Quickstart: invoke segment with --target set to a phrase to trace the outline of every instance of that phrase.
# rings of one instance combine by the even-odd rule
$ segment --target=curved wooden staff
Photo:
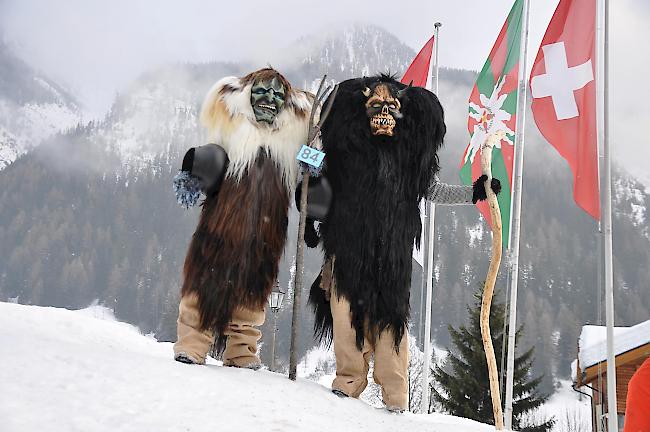
[[[502,225],[500,209],[496,196],[491,187],[492,175],[491,169],[492,149],[506,135],[502,130],[489,135],[481,147],[481,163],[482,173],[488,177],[484,184],[491,217],[493,234],[492,239],[492,253],[483,293],[480,320],[481,334],[488,367],[492,403],[496,430],[504,430],[504,419],[502,410],[497,365],[490,331],[489,318],[495,284],[502,256]]]

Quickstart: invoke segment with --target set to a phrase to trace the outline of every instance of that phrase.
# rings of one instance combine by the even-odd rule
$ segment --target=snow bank
[[[302,379],[292,383],[284,376],[265,371],[253,371],[222,367],[215,364],[204,366],[186,365],[172,361],[172,346],[143,335],[133,326],[115,321],[109,311],[98,306],[81,311],[0,303],[0,383],[0,430],[4,432],[79,431],[236,431],[241,430],[270,431],[351,431],[370,430],[374,432],[403,430],[436,432],[493,431],[492,427],[469,420],[439,414],[425,415],[410,414],[396,415],[371,407],[358,400],[337,398],[327,387]]]
[[[556,420],[556,424],[553,430],[558,431],[580,430],[585,431],[591,430],[591,401],[589,396],[583,395],[577,392],[572,389],[572,382],[569,380],[560,380],[556,391],[540,409],[538,413],[541,418],[548,418],[554,416]],[[579,390],[588,393],[592,391],[584,388]]]
[[[581,370],[585,370],[589,367],[606,360],[606,327],[589,325],[583,327],[579,340],[579,361]],[[649,320],[631,327],[614,327],[614,352],[616,356],[646,344],[650,343],[650,320]]]

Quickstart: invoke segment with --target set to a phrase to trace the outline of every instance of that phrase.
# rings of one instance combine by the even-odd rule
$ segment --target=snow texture
[[[606,327],[588,325],[583,327],[579,340],[579,354],[578,356],[581,370],[586,370],[587,368],[606,360]],[[631,327],[614,327],[614,354],[619,355],[643,345],[650,343],[650,320],[649,320]]]
[[[409,413],[397,415],[373,408],[358,400],[337,398],[326,386],[302,379],[292,383],[284,376],[266,371],[226,368],[211,360],[207,366],[188,365],[172,361],[172,343],[160,343],[150,336],[144,336],[132,325],[115,321],[111,311],[98,306],[82,311],[30,306],[0,302],[0,356],[2,363],[0,370],[0,430],[4,432],[79,431],[190,431],[195,432],[243,430],[284,431],[390,431],[467,432],[494,431],[492,427],[469,420],[440,414],[416,415]]]

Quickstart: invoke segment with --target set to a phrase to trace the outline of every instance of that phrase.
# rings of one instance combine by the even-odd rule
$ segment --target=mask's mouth
[[[396,122],[392,115],[383,113],[380,113],[373,116],[370,122],[371,128],[373,135],[380,135],[393,136],[393,130],[396,124]]]
[[[276,106],[272,105],[264,104],[259,104],[256,106],[260,109],[262,109],[274,114],[278,111],[277,110]]]
[[[276,105],[267,103],[259,103],[252,106],[256,117],[257,122],[273,123],[276,117],[278,111],[278,107]]]

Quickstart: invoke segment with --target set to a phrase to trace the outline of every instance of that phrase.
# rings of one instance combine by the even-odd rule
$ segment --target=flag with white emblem
[[[570,165],[574,178],[574,199],[579,206],[595,219],[600,220],[596,111],[595,52],[595,28],[596,0],[561,0],[553,16],[542,42],[532,69],[530,82],[533,116],[540,131]]]
[[[492,174],[501,181],[502,190],[498,197],[499,206],[501,211],[503,244],[507,249],[509,241],[510,210],[517,103],[519,59],[524,0],[516,0],[478,77],[469,99],[468,116],[468,128],[471,138],[462,160],[460,175],[462,182],[469,185],[482,174],[480,163],[480,148],[489,134],[502,131],[506,134],[492,151]],[[491,224],[490,212],[486,201],[480,201],[477,206],[484,218]]]

